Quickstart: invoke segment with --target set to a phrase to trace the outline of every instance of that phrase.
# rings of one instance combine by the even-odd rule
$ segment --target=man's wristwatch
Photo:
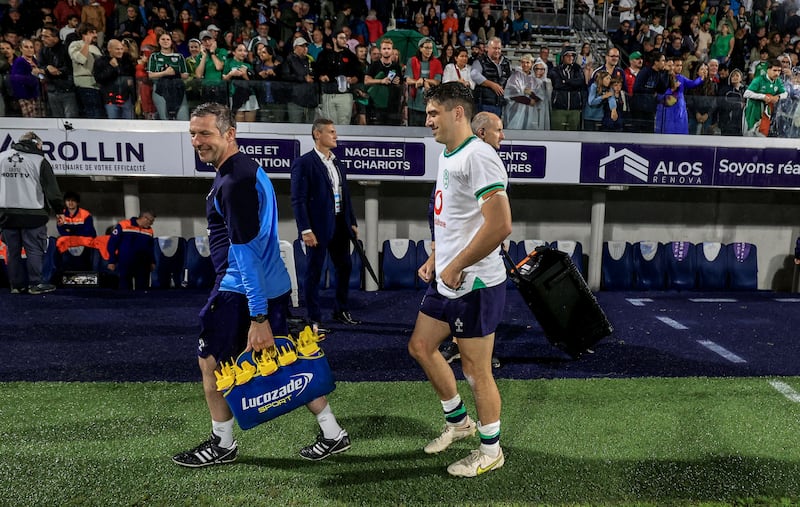
[[[265,314],[259,314],[255,316],[251,316],[250,319],[252,322],[259,323],[263,323],[268,320],[267,319],[267,315]]]

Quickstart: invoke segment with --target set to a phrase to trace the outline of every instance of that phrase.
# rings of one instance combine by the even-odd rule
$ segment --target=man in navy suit
[[[309,319],[315,323],[321,322],[321,312],[319,302],[319,284],[326,253],[330,254],[336,274],[336,295],[333,319],[352,326],[360,322],[353,319],[348,309],[349,280],[352,267],[350,255],[350,240],[359,233],[344,169],[331,150],[337,146],[337,134],[333,120],[321,118],[313,122],[312,133],[316,148],[294,161],[291,170],[291,201],[300,236],[306,247],[308,261],[304,281],[305,301]]]

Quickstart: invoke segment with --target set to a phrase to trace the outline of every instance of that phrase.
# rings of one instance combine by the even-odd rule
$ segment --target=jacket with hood
[[[584,94],[587,88],[583,70],[579,65],[575,63],[568,65],[561,63],[560,65],[554,66],[549,75],[553,87],[552,104],[552,109],[563,110],[582,110],[584,103]],[[561,61],[563,61],[564,52],[562,52]]]
[[[22,141],[12,145],[11,149],[0,153],[0,228],[35,228],[47,224],[51,210],[63,210],[62,195],[51,165],[34,141]]]

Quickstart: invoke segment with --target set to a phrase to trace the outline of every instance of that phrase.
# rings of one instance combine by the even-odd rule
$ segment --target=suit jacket
[[[320,243],[325,244],[333,238],[336,228],[336,221],[334,213],[335,204],[331,181],[326,167],[315,151],[313,149],[293,162],[291,170],[291,201],[300,237],[304,230],[311,229]],[[353,208],[345,171],[338,159],[334,159],[334,163],[339,170],[340,176],[340,185],[342,189],[341,202],[341,208],[347,227],[348,233],[352,235],[351,228],[357,223]]]

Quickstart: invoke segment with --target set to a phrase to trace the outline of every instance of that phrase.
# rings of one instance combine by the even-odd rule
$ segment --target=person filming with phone
[[[374,108],[375,116],[374,124],[400,126],[402,118],[402,100],[403,96],[402,77],[402,66],[391,57],[394,47],[392,39],[384,38],[380,44],[380,58],[369,65],[364,78],[364,83],[367,87],[367,92],[370,96]]]

